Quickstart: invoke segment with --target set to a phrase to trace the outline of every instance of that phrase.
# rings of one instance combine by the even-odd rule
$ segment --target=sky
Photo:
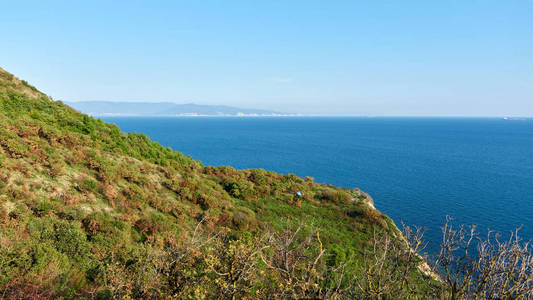
[[[299,1],[295,0],[233,1],[10,1],[0,0],[0,67],[29,82],[55,99],[66,101],[129,101],[216,104],[308,114],[390,116],[533,116],[533,1],[443,1]]]

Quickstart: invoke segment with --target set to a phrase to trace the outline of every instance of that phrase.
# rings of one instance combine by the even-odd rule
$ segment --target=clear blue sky
[[[18,1],[2,1],[0,13],[0,66],[28,81],[55,98],[67,101],[98,100],[127,101],[170,101],[180,103],[219,104],[305,113],[375,115],[456,115],[489,116],[512,115],[533,116],[533,1],[310,1]]]

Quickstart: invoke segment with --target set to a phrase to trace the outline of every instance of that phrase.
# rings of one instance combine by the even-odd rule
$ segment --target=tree
[[[460,226],[456,229],[452,223],[452,218],[447,217],[446,222],[442,229],[443,237],[440,251],[436,260],[435,269],[442,272],[447,298],[452,299],[531,299],[533,295],[533,259],[530,242],[523,242],[518,235],[519,229],[511,233],[508,239],[501,240],[501,234],[489,231],[486,238],[480,238],[476,230],[476,226]]]

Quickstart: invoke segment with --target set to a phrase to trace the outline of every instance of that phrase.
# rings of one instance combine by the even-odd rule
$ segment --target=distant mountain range
[[[93,101],[87,101],[83,102],[64,102],[68,105],[83,113],[95,116],[276,116],[293,115],[295,114],[282,113],[274,111],[258,109],[248,109],[219,105],[200,105],[191,103],[187,104],[179,104],[167,102],[152,103],[144,102],[115,102]]]

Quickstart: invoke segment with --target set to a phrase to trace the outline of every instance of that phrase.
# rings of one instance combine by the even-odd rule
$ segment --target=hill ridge
[[[130,102],[126,101],[122,102],[108,101],[82,101],[78,102],[65,102],[70,106],[84,113],[94,116],[127,115],[132,116],[159,116],[194,115],[216,116],[223,115],[231,116],[234,115],[258,115],[262,116],[283,115],[290,115],[292,114],[282,113],[270,110],[258,109],[250,109],[235,107],[224,105],[206,105],[190,103],[181,104],[170,102]]]

